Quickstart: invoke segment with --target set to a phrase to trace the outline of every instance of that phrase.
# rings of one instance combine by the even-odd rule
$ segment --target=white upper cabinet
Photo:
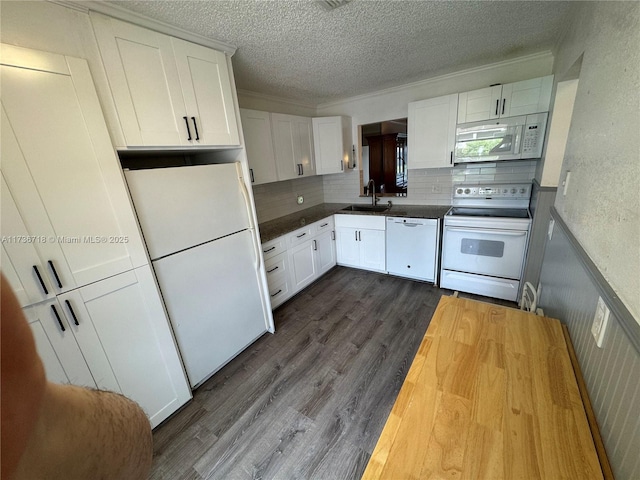
[[[325,174],[330,174],[343,172],[349,163],[350,154],[352,147],[352,140],[351,121],[350,117],[340,116],[335,116],[331,117],[318,117],[312,119],[313,129],[313,136],[315,157],[316,173],[320,175]]]
[[[408,110],[408,167],[412,169],[448,167],[453,166],[453,154],[455,143],[455,137],[458,100],[458,93],[445,96],[409,103]]]
[[[458,123],[465,123],[497,118],[524,115],[548,111],[553,84],[553,75],[502,85],[498,85],[468,92],[460,93],[458,109]]]
[[[127,195],[118,161],[110,141],[86,61],[78,59],[2,45],[3,56],[1,68],[2,94],[1,144],[3,188],[3,205],[6,199],[10,220],[2,225],[2,235],[19,237],[7,240],[6,251],[18,276],[35,302],[46,298],[45,287],[50,286],[56,294],[124,271],[147,261]],[[43,296],[34,299],[33,285]]]
[[[244,137],[246,153],[250,169],[251,181],[254,185],[278,181],[272,135],[270,112],[245,109],[240,109],[241,121]]]
[[[277,174],[279,180],[285,180],[315,175],[315,162],[313,156],[313,131],[311,118],[292,115],[272,113],[271,118]]]
[[[126,144],[118,147],[167,147],[239,145],[239,139],[229,72],[225,55],[220,52],[92,12],[91,18],[123,132]]]

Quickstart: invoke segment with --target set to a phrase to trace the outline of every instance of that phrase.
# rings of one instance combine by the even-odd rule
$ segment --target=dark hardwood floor
[[[264,335],[194,392],[194,399],[180,411],[155,430],[152,479],[359,479],[363,472],[441,295],[452,293],[429,284],[353,269],[337,267],[273,312],[277,333]],[[487,301],[491,299],[465,295]]]

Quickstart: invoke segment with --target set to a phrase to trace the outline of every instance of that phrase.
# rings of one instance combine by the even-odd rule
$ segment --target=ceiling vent
[[[316,4],[317,2],[321,7],[327,11],[329,11],[333,10],[350,2],[352,0],[316,0]]]

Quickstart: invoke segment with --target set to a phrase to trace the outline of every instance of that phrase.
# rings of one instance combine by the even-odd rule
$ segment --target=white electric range
[[[487,183],[479,185],[459,184],[454,185],[451,208],[444,218],[440,286],[444,288],[513,301],[518,301],[520,292],[520,286],[526,255],[531,224],[529,206],[532,183]]]

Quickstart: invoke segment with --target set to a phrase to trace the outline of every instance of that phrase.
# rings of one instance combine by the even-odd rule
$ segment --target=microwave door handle
[[[522,153],[520,150],[520,145],[523,128],[521,125],[516,128],[515,135],[513,151],[514,154],[518,154]]]

